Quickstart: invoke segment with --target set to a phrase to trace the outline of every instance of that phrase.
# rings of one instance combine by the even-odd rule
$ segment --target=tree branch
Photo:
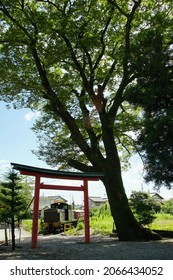
[[[101,36],[100,41],[102,45],[102,49],[99,55],[93,68],[94,72],[100,62],[105,52],[106,47],[105,45],[104,38],[107,30],[111,21],[112,17],[112,14],[108,19],[104,28]],[[113,12],[114,9],[110,10]]]
[[[133,142],[133,145],[141,160],[143,164],[144,167],[145,165],[142,154],[140,152],[138,148],[134,139],[130,136],[124,133],[125,134],[121,134],[128,138]]]
[[[23,31],[26,36],[32,41],[33,41],[33,38],[30,34],[25,27],[24,27],[10,14],[8,10],[5,6],[1,0],[0,2],[1,7],[2,5],[2,9],[0,6],[0,11],[2,11],[4,15],[10,19],[19,29]]]
[[[38,2],[47,3],[52,5],[59,10],[57,5],[51,1],[49,0],[38,0]]]
[[[113,72],[115,69],[116,62],[114,61],[111,66],[111,68],[110,68],[108,73],[107,76],[106,76],[102,86],[103,88],[104,91],[109,81],[111,76],[112,76]]]
[[[93,150],[97,149],[98,151],[98,139],[91,124],[90,115],[90,113],[86,106],[84,98],[85,98],[85,90],[82,89],[81,94],[74,90],[73,91],[78,99],[79,100],[79,104],[82,112],[84,122],[84,126],[87,132],[91,143],[91,147]]]
[[[58,31],[60,30],[55,30],[55,32],[57,32],[61,37],[64,41],[71,55],[71,57],[76,69],[80,74],[81,77],[83,81],[84,86],[89,93],[90,91],[90,89],[88,81],[84,71],[76,56],[72,46],[69,39],[67,38],[65,34],[63,34],[63,32]]]
[[[131,24],[133,20],[135,13],[137,9],[140,5],[142,0],[141,0],[133,2],[135,3],[132,9],[130,14],[126,15],[127,19],[125,27],[125,45],[123,63],[123,74],[121,82],[119,87],[116,93],[112,106],[109,111],[109,116],[112,121],[113,122],[116,115],[119,107],[123,100],[123,98],[122,98],[124,90],[127,85],[132,79],[132,77],[129,77],[128,64],[130,53],[130,40]],[[107,1],[111,2],[109,0]]]
[[[100,170],[97,170],[92,166],[87,165],[80,162],[76,160],[72,159],[71,158],[68,162],[69,165],[74,168],[83,172],[100,172]]]
[[[86,156],[93,165],[97,165],[97,160],[96,155],[99,153],[98,148],[95,152],[94,149],[89,146],[81,133],[77,124],[75,120],[66,109],[63,104],[57,96],[55,92],[53,90],[46,75],[46,72],[43,66],[39,57],[34,43],[33,45],[32,43],[31,48],[32,54],[40,76],[42,83],[43,86],[46,92],[46,98],[50,101],[52,109],[56,117],[57,113],[65,123],[71,133],[71,136],[72,140],[76,142],[81,150]]]
[[[119,136],[116,135],[117,138],[119,142],[122,146],[127,152],[129,155],[131,154],[129,150],[124,144],[121,140]]]
[[[123,8],[122,10],[118,4],[117,4],[116,0],[106,0],[115,7],[116,7],[116,8],[120,13],[126,17],[128,17],[128,14],[127,13],[123,11]]]

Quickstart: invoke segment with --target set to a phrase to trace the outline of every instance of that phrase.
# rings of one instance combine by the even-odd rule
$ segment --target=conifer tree
[[[15,250],[15,223],[19,221],[24,215],[26,213],[28,204],[31,197],[31,189],[27,184],[23,184],[18,174],[12,170],[7,174],[5,179],[4,181],[0,183],[0,203],[1,207],[0,212],[0,220],[1,220],[7,223],[11,226],[12,246],[12,250]]]

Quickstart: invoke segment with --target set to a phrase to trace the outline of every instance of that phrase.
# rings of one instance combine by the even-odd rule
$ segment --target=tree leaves
[[[0,1],[0,10],[2,18],[0,26],[1,30],[0,41],[1,45],[0,66],[0,81],[1,99],[9,103],[14,102],[16,108],[27,107],[42,111],[42,116],[34,128],[41,142],[40,146],[39,155],[50,163],[61,163],[67,167],[70,157],[91,166],[96,170],[102,170],[102,164],[107,155],[106,141],[103,136],[111,131],[120,154],[125,151],[125,162],[133,150],[134,140],[129,138],[128,131],[136,131],[141,121],[139,111],[132,109],[124,110],[126,97],[123,93],[128,90],[128,98],[130,102],[130,94],[135,95],[138,91],[142,91],[142,100],[149,98],[144,88],[150,86],[151,91],[156,88],[155,83],[147,75],[148,67],[153,74],[156,68],[150,66],[157,64],[157,68],[164,66],[160,57],[161,53],[158,49],[162,35],[154,31],[166,28],[166,37],[165,41],[169,41],[170,17],[165,21],[163,20],[169,9],[165,3],[162,7],[163,0],[156,5],[151,1],[98,1],[70,1],[66,0],[60,1],[33,1],[17,1]],[[150,60],[153,50],[152,39],[157,50]],[[136,79],[141,81],[136,87]],[[54,161],[50,159],[56,154]],[[150,99],[155,105],[155,100]],[[157,13],[157,20],[154,18]],[[150,38],[147,32],[150,31]]]
[[[21,218],[27,211],[28,205],[31,199],[31,188],[28,184],[21,182],[21,180],[16,172],[12,171],[10,171],[6,176],[5,180],[0,183],[0,206],[1,204],[0,219],[2,220],[10,223],[11,219],[14,218],[17,220]]]
[[[138,35],[138,43],[133,46],[135,55],[130,66],[135,70],[136,80],[126,91],[126,96],[127,100],[138,106],[142,107],[144,111],[143,118],[143,123],[138,140],[138,147],[143,159],[146,174],[145,178],[147,182],[154,180],[157,189],[163,184],[170,188],[172,184],[173,177],[172,168],[172,158],[173,148],[172,143],[173,135],[172,126],[173,116],[172,112],[173,100],[172,90],[173,86],[172,75],[173,69],[172,60],[173,56],[171,35],[168,36],[170,29],[171,17],[166,18],[167,24],[164,23],[165,30],[159,27],[163,19],[160,11],[154,19],[154,28],[145,30]],[[137,53],[138,60],[134,59]],[[142,44],[142,48],[138,48]]]

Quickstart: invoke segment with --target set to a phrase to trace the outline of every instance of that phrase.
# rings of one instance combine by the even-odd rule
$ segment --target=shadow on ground
[[[11,247],[2,245],[0,247],[0,259],[3,260],[72,260],[173,260],[173,239],[164,239],[160,241],[140,242],[121,242],[114,238],[98,236],[91,236],[91,243],[84,243],[84,237],[74,236],[73,237],[57,235],[50,235],[48,236],[39,236],[38,243],[38,248],[34,249],[31,248],[31,237],[26,237],[21,240],[20,244],[17,244],[16,252],[11,252]]]

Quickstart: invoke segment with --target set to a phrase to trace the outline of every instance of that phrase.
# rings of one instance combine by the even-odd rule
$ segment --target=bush
[[[78,222],[77,226],[77,230],[81,230],[84,229],[84,223],[82,222]]]
[[[162,212],[164,212],[164,213],[173,215],[173,198],[165,202],[163,206],[162,207]]]
[[[130,205],[131,208],[135,216],[139,223],[143,225],[147,225],[153,222],[153,221],[156,217],[155,215],[160,209],[160,205],[148,194],[150,193],[143,192],[139,192],[133,191],[129,201]]]

